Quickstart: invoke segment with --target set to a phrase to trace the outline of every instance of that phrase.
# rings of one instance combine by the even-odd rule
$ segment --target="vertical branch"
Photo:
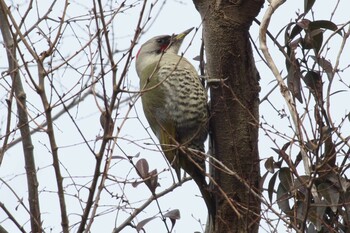
[[[128,68],[132,59],[132,51],[141,32],[141,25],[147,1],[143,1],[133,40],[131,42],[124,68],[117,83],[117,68],[115,63],[113,59],[113,53],[109,41],[107,34],[107,24],[104,19],[103,10],[101,2],[97,0],[99,7],[100,16],[97,15],[97,5],[94,0],[94,11],[96,22],[96,27],[99,31],[98,20],[100,18],[102,25],[102,30],[104,30],[107,45],[108,57],[112,71],[113,92],[111,98],[109,105],[109,114],[111,114],[114,107],[117,101],[117,97],[120,92],[120,88],[126,75],[128,71]],[[81,233],[85,231],[85,229],[89,216],[90,211],[93,210],[92,217],[94,217],[97,206],[98,203],[95,203],[95,207],[93,207],[95,194],[97,196],[94,201],[98,201],[99,193],[96,194],[96,189],[98,192],[98,180],[102,174],[102,179],[99,186],[101,188],[105,179],[106,173],[101,173],[100,169],[102,162],[103,155],[110,137],[106,137],[108,133],[108,130],[104,130],[104,135],[99,151],[95,154],[96,161],[95,168],[92,181],[89,190],[89,194],[79,227],[77,232]],[[98,30],[98,37],[97,37],[99,49],[101,52],[102,48],[102,41]],[[109,124],[112,118],[107,118],[105,125]],[[104,74],[103,69],[101,73],[103,79]],[[89,223],[88,228],[90,228],[91,223]],[[105,106],[107,105],[105,102]],[[109,166],[108,164],[105,165]]]
[[[31,228],[31,232],[42,232],[40,211],[38,189],[38,184],[33,148],[28,121],[26,102],[26,94],[23,89],[21,78],[18,72],[19,69],[16,57],[16,46],[15,41],[10,31],[9,24],[7,17],[7,13],[8,8],[5,3],[1,0],[0,13],[0,23],[1,31],[7,52],[9,67],[9,71],[12,81],[16,100],[18,115],[18,125],[23,140],[22,141],[27,181],[28,189],[28,199],[31,216],[30,215]]]
[[[2,162],[2,161],[6,151],[8,147],[8,140],[10,135],[11,119],[11,115],[12,105],[14,94],[14,88],[12,87],[10,91],[9,97],[6,101],[7,105],[7,115],[6,120],[7,118],[6,130],[5,137],[4,139],[2,148],[0,150],[0,167]]]
[[[203,22],[203,34],[207,62],[206,67],[208,72],[210,88],[210,129],[215,153],[211,154],[213,162],[211,166],[214,173],[213,191],[217,209],[215,217],[215,225],[207,227],[206,232],[258,232],[259,227],[261,198],[259,198],[260,192],[260,173],[258,143],[259,95],[260,88],[259,83],[259,75],[256,69],[249,38],[249,30],[252,20],[260,11],[263,1],[198,1],[194,0],[194,4],[201,15]],[[231,172],[229,173],[219,165],[224,164]]]
[[[44,67],[44,60],[54,52],[61,36],[62,27],[65,19],[66,12],[68,5],[68,1],[65,2],[65,7],[60,18],[60,24],[56,36],[52,43],[50,40],[50,46],[47,51],[41,53],[41,56],[38,56],[33,48],[29,44],[25,39],[18,25],[15,21],[11,14],[8,15],[14,28],[21,41],[25,46],[33,57],[37,63],[38,66],[39,82],[38,86],[32,78],[31,79],[32,83],[40,97],[45,111],[47,124],[47,129],[46,131],[48,135],[53,158],[53,165],[55,173],[57,185],[59,202],[61,211],[61,223],[63,232],[68,233],[69,231],[69,226],[65,202],[63,184],[63,179],[61,175],[59,163],[58,153],[58,149],[54,133],[53,126],[52,108],[46,96],[45,86],[44,83],[47,73]],[[2,3],[2,8],[5,9],[5,5],[6,4]],[[31,133],[28,129],[28,137]],[[53,5],[56,1],[50,6],[50,10]],[[34,233],[38,231],[33,230]],[[51,10],[47,11],[50,12]]]
[[[60,169],[60,165],[58,151],[58,147],[56,143],[55,135],[53,126],[52,107],[48,101],[45,89],[45,77],[48,75],[44,67],[44,59],[49,56],[53,53],[61,35],[62,26],[64,22],[67,8],[69,4],[67,0],[66,0],[64,9],[61,17],[60,18],[60,23],[58,31],[56,36],[53,42],[50,42],[50,46],[48,50],[43,54],[41,58],[37,59],[39,79],[39,84],[37,88],[37,91],[40,96],[45,112],[47,124],[47,128],[46,132],[48,135],[51,149],[52,153],[53,164],[56,180],[58,192],[58,197],[60,206],[61,216],[61,220],[62,232],[67,233],[69,232],[69,224],[64,193],[63,180]]]
[[[281,93],[284,98],[286,102],[294,124],[295,128],[296,135],[301,146],[301,152],[306,174],[310,174],[310,163],[305,151],[302,145],[303,143],[303,137],[302,132],[300,128],[300,121],[295,104],[281,75],[269,52],[267,45],[266,40],[267,29],[272,15],[277,8],[285,2],[285,0],[274,0],[270,2],[270,5],[266,11],[261,23],[259,32],[260,48],[264,56],[269,67],[273,73],[277,81],[280,88]]]

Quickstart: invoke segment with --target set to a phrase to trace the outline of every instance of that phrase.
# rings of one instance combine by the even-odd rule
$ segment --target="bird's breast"
[[[191,69],[183,69],[180,65],[176,66],[176,64],[165,65],[159,68],[158,75],[159,81],[162,82],[161,88],[165,94],[165,105],[164,107],[170,116],[179,124],[185,124],[189,125],[194,124],[198,124],[198,121],[202,121],[207,118],[207,99],[206,92],[200,81],[196,72]]]

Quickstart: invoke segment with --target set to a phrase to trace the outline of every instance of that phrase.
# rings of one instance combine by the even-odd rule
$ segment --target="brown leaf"
[[[158,184],[158,173],[156,169],[155,169],[150,172],[149,171],[148,177],[145,181],[146,184],[152,193],[154,194],[156,189],[159,185]]]
[[[138,173],[140,177],[144,179],[148,177],[149,175],[149,166],[147,160],[143,159],[139,159],[141,160],[138,160],[135,166],[136,166],[137,173]]]
[[[323,98],[323,86],[322,79],[319,73],[313,71],[309,71],[303,78],[303,80],[306,85],[309,89],[310,91],[313,95],[315,99],[315,101],[319,103],[320,104],[322,104]]]
[[[156,218],[157,217],[149,217],[151,218],[147,218],[139,222],[136,227],[137,232],[140,232],[147,223]]]
[[[290,55],[290,63],[288,71],[287,82],[288,88],[294,97],[299,100],[300,103],[304,103],[303,102],[301,94],[301,82],[300,80],[302,77],[300,69],[300,66],[295,56],[295,49],[292,49]]]
[[[330,61],[327,60],[323,57],[317,58],[314,56],[310,56],[311,58],[317,62],[317,64],[326,72],[329,82],[333,77],[333,67]]]
[[[304,19],[302,20],[298,22],[297,21],[297,25],[304,29],[304,30],[308,29],[309,25],[311,21],[307,19]]]
[[[136,181],[132,183],[132,187],[136,188],[139,184],[143,183],[143,181]]]
[[[164,217],[168,218],[170,219],[172,223],[172,227],[170,231],[172,231],[175,225],[176,221],[176,220],[180,219],[180,211],[177,209],[173,209],[175,210],[172,210],[168,212],[165,215],[164,213]]]

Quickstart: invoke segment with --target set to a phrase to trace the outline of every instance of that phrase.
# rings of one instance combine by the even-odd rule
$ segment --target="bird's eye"
[[[161,39],[157,39],[157,43],[162,44],[166,43],[165,42],[165,39],[163,38],[159,38]]]
[[[158,48],[157,51],[154,51],[158,54],[162,53],[163,52],[168,48],[170,43],[171,43],[171,36],[161,36],[163,37],[159,37],[155,39],[155,40],[157,44],[156,48],[157,47]]]
[[[156,39],[157,43],[162,45],[165,44],[169,44],[170,38],[170,36],[165,36],[167,37],[162,37],[157,39],[157,41]]]

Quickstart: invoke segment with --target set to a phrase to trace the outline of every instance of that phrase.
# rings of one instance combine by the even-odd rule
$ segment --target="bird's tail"
[[[199,188],[205,202],[208,210],[209,220],[214,224],[215,207],[215,203],[212,191],[211,191],[209,186],[206,181],[205,170],[205,157],[203,152],[198,151],[194,152],[193,150],[188,150],[187,153],[181,153],[179,157],[180,157],[180,162],[181,166],[193,179]]]

